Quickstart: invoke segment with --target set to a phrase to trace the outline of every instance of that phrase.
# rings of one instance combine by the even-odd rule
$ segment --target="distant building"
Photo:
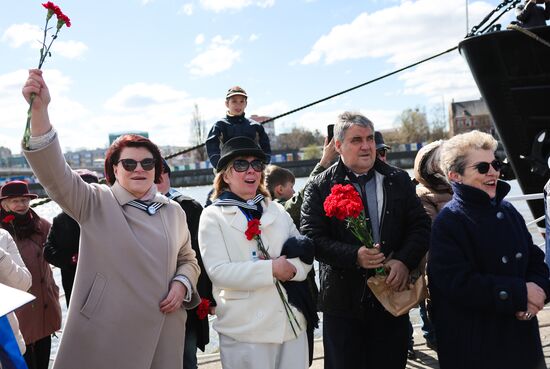
[[[93,150],[87,150],[87,149],[76,151],[70,151],[64,154],[65,159],[71,168],[75,169],[80,168],[85,168],[89,169],[102,170],[105,157],[106,148],[98,148]]]
[[[126,132],[110,133],[109,136],[109,146],[119,137],[126,134],[134,134],[143,136],[147,138],[149,138],[148,132],[140,131],[124,131]]]
[[[9,159],[12,155],[11,154],[11,150],[5,147],[0,147],[0,167],[8,167]]]
[[[458,134],[476,130],[482,131],[491,134],[495,135],[494,122],[483,99],[478,100],[455,102],[453,101],[450,105],[449,119],[450,121],[450,135],[451,137]]]
[[[8,167],[13,168],[30,168],[30,167],[26,159],[23,155],[14,155],[8,158]]]

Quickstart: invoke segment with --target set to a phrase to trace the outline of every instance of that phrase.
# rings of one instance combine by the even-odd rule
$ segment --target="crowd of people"
[[[209,339],[208,315],[216,315],[212,328],[218,333],[222,368],[232,369],[307,369],[313,359],[313,331],[318,325],[321,311],[325,368],[403,369],[414,355],[409,314],[391,314],[369,287],[367,279],[384,272],[387,288],[397,294],[409,290],[412,270],[427,268],[429,302],[419,301],[425,340],[437,353],[441,369],[536,369],[545,367],[537,316],[550,297],[550,278],[543,252],[534,243],[519,212],[504,199],[511,186],[499,179],[501,164],[495,157],[496,142],[490,134],[474,131],[429,144],[419,151],[414,164],[414,178],[386,162],[388,147],[370,119],[355,112],[342,112],[324,144],[322,157],[304,187],[295,192],[293,172],[271,164],[270,142],[261,125],[245,117],[248,94],[238,85],[226,93],[227,117],[215,123],[207,139],[207,152],[216,172],[207,207],[171,187],[169,166],[154,143],[141,135],[121,135],[107,150],[105,162],[106,185],[98,183],[97,173],[71,170],[63,158],[57,132],[48,119],[49,92],[41,70],[30,70],[22,95],[32,103],[31,139],[23,152],[41,184],[63,211],[51,224],[30,209],[30,200],[36,197],[22,181],[7,182],[0,190],[0,283],[29,292],[37,298],[9,316],[14,339],[29,369],[48,369],[52,335],[61,328],[60,292],[54,281],[50,263],[61,268],[68,313],[53,368],[197,369],[197,348],[203,350]],[[328,216],[323,203],[335,188],[349,188],[360,201],[361,218],[373,241],[366,245],[350,229],[349,220]],[[319,263],[319,275],[315,277],[314,260]]]

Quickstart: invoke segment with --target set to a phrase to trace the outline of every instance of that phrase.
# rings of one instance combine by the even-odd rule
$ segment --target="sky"
[[[51,94],[50,119],[58,132],[63,150],[107,147],[109,132],[146,131],[157,145],[187,146],[192,144],[191,121],[195,103],[208,128],[219,118],[225,115],[225,93],[232,86],[239,85],[249,93],[247,115],[277,115],[354,86],[457,45],[466,33],[466,1],[470,28],[501,2],[493,0],[200,0],[103,0],[89,1],[59,0],[55,2],[71,20],[72,26],[61,30],[42,69]],[[324,131],[327,124],[334,122],[339,114],[348,110],[361,112],[373,121],[377,130],[395,127],[396,117],[405,109],[423,105],[428,113],[438,105],[479,98],[480,94],[462,56],[455,51],[430,62],[276,121],[276,134],[287,132],[295,127]],[[27,105],[20,92],[28,70],[37,66],[46,13],[39,0],[21,0],[10,3],[9,11],[0,13],[0,144],[18,154],[26,120]],[[502,23],[507,24],[511,19],[512,14],[504,17]]]

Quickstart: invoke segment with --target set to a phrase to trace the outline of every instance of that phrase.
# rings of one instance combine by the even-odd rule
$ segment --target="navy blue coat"
[[[428,265],[429,286],[438,343],[438,353],[441,369],[526,369],[545,368],[537,318],[524,322],[516,319],[515,312],[526,311],[527,301],[526,282],[535,282],[550,296],[549,270],[544,261],[544,253],[534,244],[521,215],[510,203],[502,200],[511,188],[507,183],[499,181],[495,201],[491,201],[485,192],[470,186],[459,184],[453,185],[454,197],[441,212],[433,223]]]
[[[255,141],[266,155],[268,164],[270,162],[271,154],[271,148],[269,138],[262,124],[247,118],[244,114],[237,116],[226,115],[226,117],[216,122],[208,134],[206,145],[207,154],[213,167],[216,168],[220,158],[221,148],[226,141],[234,137],[243,136],[247,137]]]

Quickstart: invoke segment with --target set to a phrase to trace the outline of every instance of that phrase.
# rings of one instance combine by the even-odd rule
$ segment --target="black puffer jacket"
[[[210,302],[211,306],[215,306],[216,302],[212,295],[212,284],[205,270],[199,248],[198,243],[198,231],[199,221],[203,208],[198,202],[191,198],[182,194],[180,194],[172,199],[179,203],[182,208],[186,213],[187,223],[191,237],[191,242],[193,250],[195,251],[197,260],[201,269],[201,273],[197,283],[197,289],[201,298],[207,298]],[[209,327],[208,316],[201,320],[198,318],[197,311],[198,307],[188,310],[186,325],[186,329],[195,329],[197,333],[197,347],[204,352],[206,346],[209,342]]]
[[[262,124],[250,119],[246,118],[244,114],[237,116],[232,116],[228,114],[225,118],[216,122],[209,132],[206,142],[206,146],[207,154],[211,163],[215,169],[220,158],[221,146],[228,140],[232,138],[242,136],[247,137],[255,141],[266,154],[268,163],[270,162],[271,150],[269,138]]]
[[[349,184],[346,168],[341,160],[324,172],[315,177],[306,187],[301,216],[301,232],[314,240],[316,257],[320,264],[320,284],[319,309],[324,312],[359,319],[363,316],[366,302],[378,303],[365,285],[367,271],[357,265],[357,251],[361,244],[346,227],[345,222],[326,216],[323,207],[324,201],[335,184]],[[388,257],[392,253],[392,258],[402,261],[410,270],[415,268],[428,250],[430,230],[430,220],[415,193],[414,187],[408,174],[402,170],[376,160],[374,168],[377,173],[377,180],[381,179],[383,188],[383,204],[380,226],[381,251]]]
[[[69,305],[71,295],[74,282],[78,257],[79,249],[80,227],[78,223],[67,214],[63,212],[54,217],[44,248],[44,258],[51,264],[60,268],[62,277],[62,283],[65,295],[67,306]]]

